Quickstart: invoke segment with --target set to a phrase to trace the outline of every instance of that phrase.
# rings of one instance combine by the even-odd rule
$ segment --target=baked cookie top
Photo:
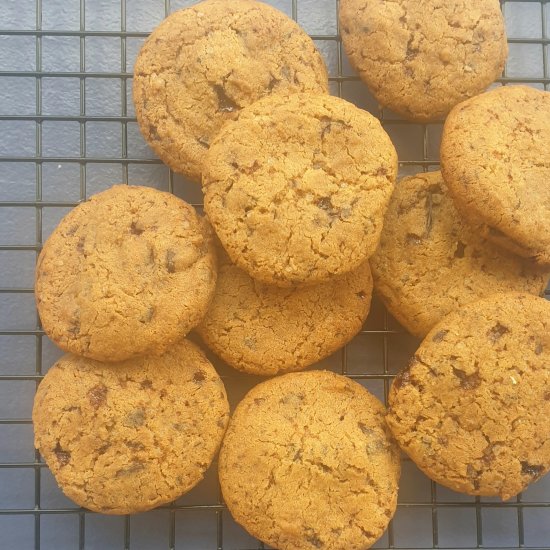
[[[430,172],[404,178],[397,184],[386,215],[379,248],[370,261],[377,291],[392,314],[414,335],[424,337],[433,326],[449,313],[465,304],[496,292],[519,291],[540,295],[546,287],[550,272],[493,244],[483,236],[479,226],[469,224],[459,215],[448,192],[440,172]]]
[[[441,147],[442,173],[457,206],[463,215],[483,225],[488,238],[520,255],[530,257],[540,263],[550,264],[550,150],[550,93],[523,86],[504,86],[491,91],[458,105],[450,114],[444,126]]]
[[[145,187],[116,185],[80,204],[65,216],[44,245],[36,267],[35,294],[39,313],[45,333],[60,347],[66,351],[103,361],[117,361],[147,353],[161,353],[188,333],[203,318],[214,292],[216,279],[216,257],[210,229],[190,205],[171,194]]]
[[[164,356],[146,356],[115,364],[108,364],[72,355],[63,356],[48,372],[37,390],[33,411],[35,443],[64,493],[79,505],[98,512],[110,514],[124,514],[145,511],[174,500],[189,490],[201,480],[219,447],[229,419],[229,407],[222,380],[197,346],[184,340],[174,345]]]
[[[504,21],[498,0],[400,0],[394,3],[383,0],[341,0],[339,14],[343,45],[351,63],[378,101],[384,106],[409,119],[425,122],[444,117],[454,105],[481,92],[499,77],[502,72],[508,52]]]
[[[429,477],[454,490],[474,495],[499,496],[505,500],[519,493],[530,483],[545,474],[550,469],[550,370],[548,366],[550,358],[550,303],[544,299],[521,293],[500,294],[469,304],[445,317],[427,336],[405,370],[393,382],[389,397],[388,423],[400,446]]]
[[[385,407],[360,384],[325,370],[283,375],[259,384],[248,393],[235,410],[220,452],[219,465],[220,483],[225,502],[235,519],[254,536],[281,550],[315,550],[319,548],[344,548],[367,549],[380,537],[395,511],[400,470],[399,452],[390,438],[384,419]]]
[[[389,137],[372,115],[339,98],[323,95],[295,94],[288,97],[270,96],[243,110],[237,120],[226,124],[213,142],[208,154],[203,179],[206,212],[231,260],[258,280],[279,286],[318,283],[355,269],[373,253],[378,243],[384,214],[393,189],[397,168],[397,155]]]
[[[174,12],[157,27],[146,41],[137,58],[134,70],[133,93],[136,114],[142,134],[158,156],[174,170],[200,182],[205,155],[214,137],[225,122],[236,117],[240,109],[271,93],[286,94],[303,91],[326,93],[328,89],[328,78],[324,61],[309,36],[291,19],[281,12],[263,3],[252,0],[206,0],[186,9]]]
[[[372,279],[368,262],[364,262],[355,270],[328,282],[312,286],[284,289],[256,281],[230,261],[225,253],[218,252],[219,268],[215,296],[204,319],[196,330],[207,345],[226,362],[235,368],[255,375],[271,375],[302,369],[326,357],[350,341],[360,330],[369,312],[372,292]]]

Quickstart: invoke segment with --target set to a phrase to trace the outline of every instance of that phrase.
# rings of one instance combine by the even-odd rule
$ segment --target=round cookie
[[[448,192],[440,172],[430,172],[402,179],[397,185],[386,215],[379,248],[370,261],[376,289],[389,310],[410,333],[422,338],[447,314],[465,304],[497,292],[518,291],[540,295],[546,287],[550,272],[495,245],[482,236],[479,226],[467,224],[457,211]]]
[[[33,411],[35,443],[64,493],[79,505],[94,511],[109,514],[123,514],[141,512],[175,500],[196,485],[202,478],[219,447],[229,419],[229,407],[222,380],[197,346],[184,340],[174,345],[164,356],[146,356],[119,363],[103,363],[72,355],[63,356],[48,372],[37,390]]]
[[[321,95],[295,94],[288,97],[270,96],[243,110],[237,120],[226,124],[213,142],[208,154],[203,179],[206,212],[231,260],[258,280],[278,286],[318,283],[355,269],[373,253],[378,243],[385,211],[393,189],[397,170],[397,156],[393,145],[377,119],[368,113],[339,98]]]
[[[297,92],[328,93],[328,78],[326,68],[321,55],[308,35],[291,19],[281,12],[263,3],[252,0],[206,0],[186,9],[174,12],[157,27],[146,41],[137,58],[134,70],[133,93],[136,114],[142,134],[158,156],[174,170],[200,182],[205,155],[214,137],[225,122],[236,117],[240,109],[269,94],[287,94]]]
[[[119,361],[147,353],[159,354],[186,335],[204,316],[215,290],[216,274],[216,257],[209,227],[190,205],[170,194],[146,187],[117,185],[83,202],[65,216],[44,245],[36,267],[35,294],[42,325],[47,335],[60,347],[66,351],[103,361]]]
[[[266,376],[302,369],[328,356],[349,342],[360,330],[369,312],[372,292],[372,279],[368,262],[351,272],[319,285],[286,289],[264,284],[253,279],[230,261],[226,254],[220,251],[218,278],[215,296],[205,317],[196,330],[207,345],[228,364],[247,373]]]
[[[521,293],[500,294],[469,304],[445,317],[427,336],[412,359],[408,368],[398,375],[391,387],[387,421],[400,446],[430,478],[454,490],[474,495],[499,496],[506,501],[550,469],[550,370],[548,366],[550,358],[550,303],[544,299]]]
[[[339,18],[343,45],[352,65],[381,105],[411,120],[426,122],[444,117],[453,106],[483,91],[501,75],[508,53],[504,21],[498,0],[401,0],[397,2],[382,0],[340,0]]]
[[[219,473],[223,497],[232,515],[249,533],[279,550],[315,550],[321,548],[366,550],[382,535],[395,511],[400,470],[399,452],[391,439],[384,419],[385,407],[361,385],[342,376],[326,371],[310,371],[283,375],[259,384],[248,393],[235,410],[220,452]]]
[[[486,93],[458,105],[450,114],[444,126],[441,147],[442,173],[457,207],[463,216],[481,225],[485,236],[502,246],[520,255],[531,258],[539,263],[550,264],[550,140],[550,93],[523,86],[505,86]]]

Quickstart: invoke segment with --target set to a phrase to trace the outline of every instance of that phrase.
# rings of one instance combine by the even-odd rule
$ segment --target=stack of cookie
[[[398,154],[377,118],[341,99],[329,96],[326,68],[311,39],[288,17],[256,0],[208,0],[169,16],[146,41],[135,64],[134,99],[141,132],[162,160],[173,169],[202,184],[206,218],[171,194],[141,187],[115,186],[83,203],[65,217],[44,246],[37,266],[36,299],[44,330],[68,354],[49,371],[37,393],[33,414],[37,445],[66,494],[83,506],[106,513],[135,513],[175,499],[198,483],[224,439],[219,466],[222,493],[232,514],[251,534],[280,549],[367,548],[380,537],[395,511],[400,470],[397,442],[429,476],[460,491],[509,497],[550,468],[550,448],[535,437],[549,428],[550,400],[545,389],[550,305],[539,297],[550,275],[550,189],[550,95],[521,87],[504,88],[460,102],[486,88],[500,73],[508,50],[498,1],[486,0],[465,11],[466,1],[425,3],[340,0],[340,16],[344,45],[355,67],[381,102],[414,120],[426,121],[450,114],[444,128],[441,171],[407,178],[395,186]],[[358,384],[339,375],[318,371],[294,374],[334,352],[353,338],[368,315],[373,284],[391,312],[410,332],[425,339],[411,363],[392,386],[387,424],[384,406]],[[228,429],[228,402],[222,381],[198,347],[184,338],[194,328],[208,347],[234,368],[256,375],[284,375],[256,386],[237,407]]]

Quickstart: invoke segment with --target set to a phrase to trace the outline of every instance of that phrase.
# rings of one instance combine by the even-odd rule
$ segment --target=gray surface
[[[16,422],[29,419],[37,380],[61,353],[38,331],[31,289],[36,252],[32,247],[43,241],[74,202],[121,181],[168,189],[191,202],[201,203],[200,191],[158,163],[136,129],[131,101],[131,79],[120,78],[130,72],[143,37],[120,32],[147,33],[170,11],[193,3],[179,0],[126,0],[122,11],[121,0],[42,0],[42,17],[37,19],[35,0],[0,0],[0,30],[36,30],[63,32],[40,35],[0,35],[0,72],[15,71],[19,74],[0,78],[0,418],[17,421],[0,423],[0,464],[18,464],[15,468],[0,467],[0,550],[53,549],[120,549],[128,542],[132,550],[165,548],[214,549],[220,541],[225,549],[257,548],[259,544],[234,523],[226,510],[192,508],[188,505],[219,505],[215,466],[201,484],[173,507],[126,519],[81,512],[61,494],[47,468],[38,463],[33,449],[31,424]],[[400,504],[391,529],[375,547],[418,548],[472,548],[480,544],[490,548],[519,547],[550,547],[550,478],[545,478],[521,495],[521,503],[514,501],[502,507],[495,499],[475,499],[435,486],[409,462],[404,462]],[[321,366],[364,377],[360,381],[382,398],[388,381],[383,378],[404,366],[417,343],[412,337],[394,331],[399,328],[378,304],[358,337],[345,350],[324,361]],[[338,41],[320,38],[336,34],[336,0],[274,0],[270,3],[296,17],[308,32],[319,36],[317,43],[324,54],[332,77],[354,75],[344,57],[340,62]],[[399,123],[391,112],[383,112],[386,128],[396,144],[401,161],[419,161],[401,168],[401,174],[436,168],[441,124],[424,126]],[[507,78],[531,80],[531,85],[542,88],[550,70],[549,45],[525,42],[511,44]],[[524,1],[504,4],[509,37],[542,39],[544,15],[547,32],[550,27],[550,4]],[[332,81],[332,91],[379,115],[378,107],[359,81]],[[256,380],[235,374],[222,365],[218,365],[234,403]],[[47,115],[41,125],[30,119],[7,120],[3,115],[32,116]],[[92,31],[113,31],[118,36],[90,36]],[[30,245],[31,250],[6,250],[6,245]],[[85,78],[57,73],[92,73]],[[30,206],[13,206],[14,201],[31,202]],[[78,117],[82,114],[92,119],[84,124]],[[18,157],[22,162],[6,161],[7,157]],[[35,155],[43,157],[44,162],[35,164]],[[40,80],[32,71],[42,71]]]

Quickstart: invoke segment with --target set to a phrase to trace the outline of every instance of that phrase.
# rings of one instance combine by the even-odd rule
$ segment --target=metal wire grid
[[[0,36],[34,36],[36,48],[35,70],[17,71],[0,71],[0,77],[31,77],[35,78],[36,94],[35,115],[0,115],[0,121],[32,121],[36,125],[35,142],[36,154],[32,156],[0,157],[0,162],[34,163],[36,175],[35,200],[25,201],[14,200],[0,201],[0,208],[35,209],[35,244],[0,244],[0,251],[34,252],[38,256],[43,240],[43,209],[50,207],[72,207],[78,203],[67,201],[48,201],[43,199],[43,169],[46,163],[78,162],[80,172],[80,201],[87,198],[87,166],[96,163],[113,163],[121,166],[124,182],[128,184],[129,176],[128,169],[131,164],[161,164],[156,159],[131,158],[128,153],[128,124],[136,120],[128,114],[128,95],[132,74],[127,71],[127,38],[145,38],[148,33],[126,31],[127,0],[120,0],[120,31],[88,31],[85,24],[86,0],[76,0],[80,5],[80,30],[42,30],[42,0],[36,0],[36,26],[35,30],[0,30]],[[431,548],[439,548],[438,513],[444,509],[475,509],[475,548],[484,548],[482,511],[487,508],[516,510],[517,518],[517,548],[529,548],[533,550],[550,549],[550,540],[543,546],[526,546],[526,531],[523,511],[529,507],[550,508],[550,493],[544,501],[524,502],[521,495],[513,502],[499,503],[477,498],[471,502],[438,500],[438,487],[431,481],[430,498],[427,502],[414,501],[399,504],[400,508],[425,508],[431,511],[432,521]],[[344,348],[338,356],[336,370],[358,381],[378,381],[382,383],[385,396],[395,373],[388,361],[390,345],[399,347],[403,334],[385,310],[367,323],[361,335],[382,339],[382,372],[350,372],[348,359],[349,347]],[[0,509],[0,516],[31,515],[34,519],[34,549],[41,549],[41,518],[53,514],[74,514],[78,516],[78,549],[86,548],[86,518],[91,513],[81,509],[41,506],[41,477],[45,465],[36,451],[33,462],[0,462],[0,469],[32,469],[34,473],[34,507],[13,509]],[[80,114],[75,116],[44,115],[42,107],[43,77],[78,78],[80,85]],[[90,116],[86,114],[86,81],[90,78],[115,78],[121,81],[121,116]],[[79,123],[80,141],[80,156],[43,156],[42,131],[44,121],[67,121]],[[78,37],[80,42],[80,66],[78,71],[43,71],[42,46],[43,38],[51,36]],[[86,126],[88,122],[119,122],[121,126],[121,157],[115,158],[87,155]],[[86,37],[108,37],[120,39],[120,71],[108,72],[92,72],[86,70]],[[208,504],[173,504],[164,508],[168,510],[168,549],[176,548],[176,513],[183,512],[206,511],[216,515],[216,546],[218,550],[224,550],[224,515],[228,513],[222,501],[218,485],[218,499]],[[545,10],[550,9],[550,0],[518,0],[524,4],[540,4],[542,27],[541,38],[515,38],[508,40],[512,44],[536,44],[542,49],[543,78],[510,78],[505,72],[500,81],[504,84],[520,82],[549,88],[550,83],[548,57],[549,41]],[[0,330],[0,336],[7,337],[29,336],[35,339],[35,374],[0,374],[0,385],[15,381],[34,381],[38,386],[43,374],[42,356],[44,334],[37,315],[35,327],[27,330]],[[357,77],[344,75],[344,58],[339,34],[311,36],[320,44],[327,41],[337,45],[337,74],[330,78],[333,93],[343,97],[345,82],[359,81]],[[435,125],[423,125],[422,129],[423,147],[422,158],[400,162],[401,171],[436,169],[439,162],[429,155],[429,130]],[[379,109],[377,115],[385,126],[409,124]],[[397,544],[391,523],[385,541],[377,548],[406,548]],[[131,549],[131,519],[127,516],[124,520],[124,549]],[[0,418],[0,425],[31,424],[30,418]],[[33,288],[0,288],[0,294],[31,294]],[[291,0],[291,15],[297,21],[299,11],[298,0]],[[174,174],[170,171],[168,175],[168,191],[174,192]],[[240,376],[226,368],[224,377],[227,382]],[[170,0],[164,0],[165,15],[171,12]],[[511,0],[501,0],[503,11],[510,4]],[[259,542],[257,548],[265,548]],[[197,207],[202,205],[194,200]]]

